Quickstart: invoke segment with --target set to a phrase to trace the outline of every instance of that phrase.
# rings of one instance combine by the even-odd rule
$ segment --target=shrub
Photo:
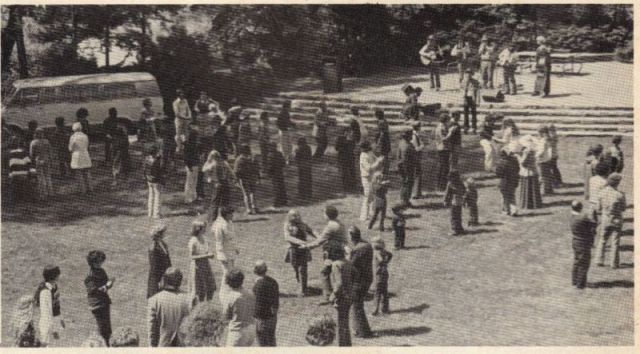
[[[217,347],[222,345],[221,340],[226,324],[223,318],[222,312],[211,302],[202,302],[193,308],[191,312],[183,321],[180,327],[179,336],[181,346],[186,347]]]
[[[634,55],[633,45],[632,41],[628,41],[626,45],[622,47],[617,48],[615,52],[615,59],[621,62],[628,63],[633,63],[633,59]]]

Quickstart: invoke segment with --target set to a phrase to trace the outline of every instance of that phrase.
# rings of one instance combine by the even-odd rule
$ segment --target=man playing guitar
[[[428,67],[430,72],[430,85],[431,89],[436,89],[436,91],[439,91],[441,86],[440,83],[439,65],[442,61],[442,50],[435,39],[434,35],[429,35],[427,43],[423,46],[419,52],[422,63]]]

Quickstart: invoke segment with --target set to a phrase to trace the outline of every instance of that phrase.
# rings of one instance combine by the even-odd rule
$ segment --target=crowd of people
[[[206,199],[207,216],[193,222],[187,247],[189,252],[188,291],[181,292],[183,273],[172,265],[169,249],[163,238],[167,226],[155,225],[151,233],[147,298],[148,337],[150,346],[177,346],[200,341],[222,344],[221,340],[204,341],[201,337],[209,334],[184,332],[182,324],[200,311],[219,314],[219,325],[227,328],[226,346],[251,346],[256,339],[261,346],[275,346],[279,295],[278,281],[267,275],[267,263],[257,260],[253,271],[258,280],[251,291],[243,287],[245,277],[237,262],[241,254],[233,221],[232,188],[241,190],[246,214],[261,213],[255,196],[258,179],[266,176],[272,180],[274,208],[289,206],[285,176],[290,164],[297,166],[299,198],[308,201],[313,197],[313,167],[323,161],[332,131],[337,130],[335,146],[343,191],[362,194],[360,217],[364,227],[384,231],[388,206],[387,193],[394,177],[400,181],[400,202],[391,206],[395,250],[404,249],[407,220],[403,210],[415,207],[411,200],[423,198],[423,182],[432,171],[444,206],[450,208],[451,236],[464,235],[463,208],[468,210],[468,228],[479,226],[477,182],[460,166],[463,133],[476,132],[474,93],[479,84],[468,77],[472,90],[465,89],[465,122],[460,126],[461,111],[441,112],[433,136],[435,151],[428,150],[429,141],[419,121],[419,112],[407,111],[415,121],[401,135],[395,150],[383,109],[375,109],[376,129],[367,128],[360,118],[358,107],[351,107],[344,127],[331,118],[326,103],[322,102],[315,117],[313,133],[317,148],[313,151],[304,137],[298,137],[295,149],[292,145],[297,128],[291,120],[291,101],[285,101],[276,121],[277,139],[273,137],[269,114],[261,113],[257,134],[253,135],[249,111],[235,101],[226,111],[203,93],[192,109],[181,90],[173,105],[175,120],[159,119],[146,99],[136,129],[136,139],[145,151],[141,167],[148,189],[148,218],[162,219],[162,190],[167,176],[182,159],[186,175],[184,181],[184,202],[189,205]],[[374,315],[389,313],[389,263],[393,257],[380,236],[365,242],[359,226],[342,224],[336,207],[329,205],[324,210],[328,225],[320,232],[313,231],[294,208],[288,211],[284,224],[284,240],[289,246],[284,262],[290,263],[300,287],[299,296],[309,296],[308,269],[312,249],[322,247],[322,305],[332,304],[337,311],[338,344],[351,346],[351,333],[362,338],[375,337],[364,310],[364,299],[374,285],[375,305]],[[498,178],[504,214],[516,217],[521,210],[541,208],[543,196],[551,194],[564,183],[557,165],[559,156],[557,131],[553,125],[541,125],[536,136],[520,135],[514,120],[489,115],[480,128],[480,145],[484,152],[484,171]],[[612,238],[611,267],[617,268],[622,216],[627,203],[618,188],[624,163],[620,137],[614,137],[612,147],[593,146],[588,152],[585,173],[585,198],[590,205],[585,212],[581,201],[572,203],[575,261],[572,284],[584,289],[594,235],[600,234],[597,251],[598,265],[604,265],[604,244]],[[82,193],[92,193],[90,139],[87,109],[80,108],[70,136],[62,117],[55,118],[56,130],[47,140],[42,129],[31,123],[25,142],[18,137],[11,139],[10,178],[14,190],[22,193],[35,170],[38,194],[43,200],[56,193],[51,177],[57,159],[60,176],[76,171]],[[16,346],[53,345],[59,329],[65,327],[57,284],[61,268],[46,266],[35,296],[21,298],[16,309],[15,334]],[[89,307],[96,320],[99,336],[87,339],[89,346],[139,344],[138,334],[129,328],[111,331],[109,291],[115,284],[102,267],[107,255],[97,249],[86,256],[89,269],[85,282]],[[116,108],[111,108],[103,125],[105,161],[112,164],[114,186],[127,177],[135,165],[129,155],[129,127],[119,119]],[[216,259],[223,271],[223,284],[216,285],[211,260]],[[426,154],[436,154],[437,168],[428,170],[424,164]],[[217,292],[222,306],[219,313],[206,308]],[[33,305],[41,308],[38,332],[32,322]],[[402,89],[413,99],[421,92],[409,86]],[[251,152],[254,141],[259,146],[260,156]],[[208,243],[207,228],[212,232],[214,244]],[[498,118],[503,118],[500,131],[494,126]]]

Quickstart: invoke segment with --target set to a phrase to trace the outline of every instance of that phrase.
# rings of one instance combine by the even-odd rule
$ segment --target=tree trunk
[[[18,57],[19,65],[19,75],[21,79],[28,78],[29,76],[28,65],[25,45],[24,42],[24,35],[22,17],[19,13],[16,20],[15,33],[15,37]]]
[[[143,68],[146,66],[147,50],[147,22],[145,15],[141,13],[140,17],[141,37],[139,45],[140,46],[139,50],[139,63]]]
[[[109,70],[110,64],[110,29],[108,24],[106,25],[105,26],[104,40],[105,52],[105,68]]]
[[[3,73],[10,71],[10,60],[16,41],[16,33],[15,31],[17,19],[19,16],[18,11],[15,6],[9,6],[9,17],[5,28],[1,34],[1,69]]]

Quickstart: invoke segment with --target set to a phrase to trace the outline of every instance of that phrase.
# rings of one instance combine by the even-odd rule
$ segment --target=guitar
[[[443,62],[442,55],[442,50],[437,51],[433,50],[431,50],[425,54],[420,54],[420,59],[423,65],[428,66],[432,64],[439,64]]]

